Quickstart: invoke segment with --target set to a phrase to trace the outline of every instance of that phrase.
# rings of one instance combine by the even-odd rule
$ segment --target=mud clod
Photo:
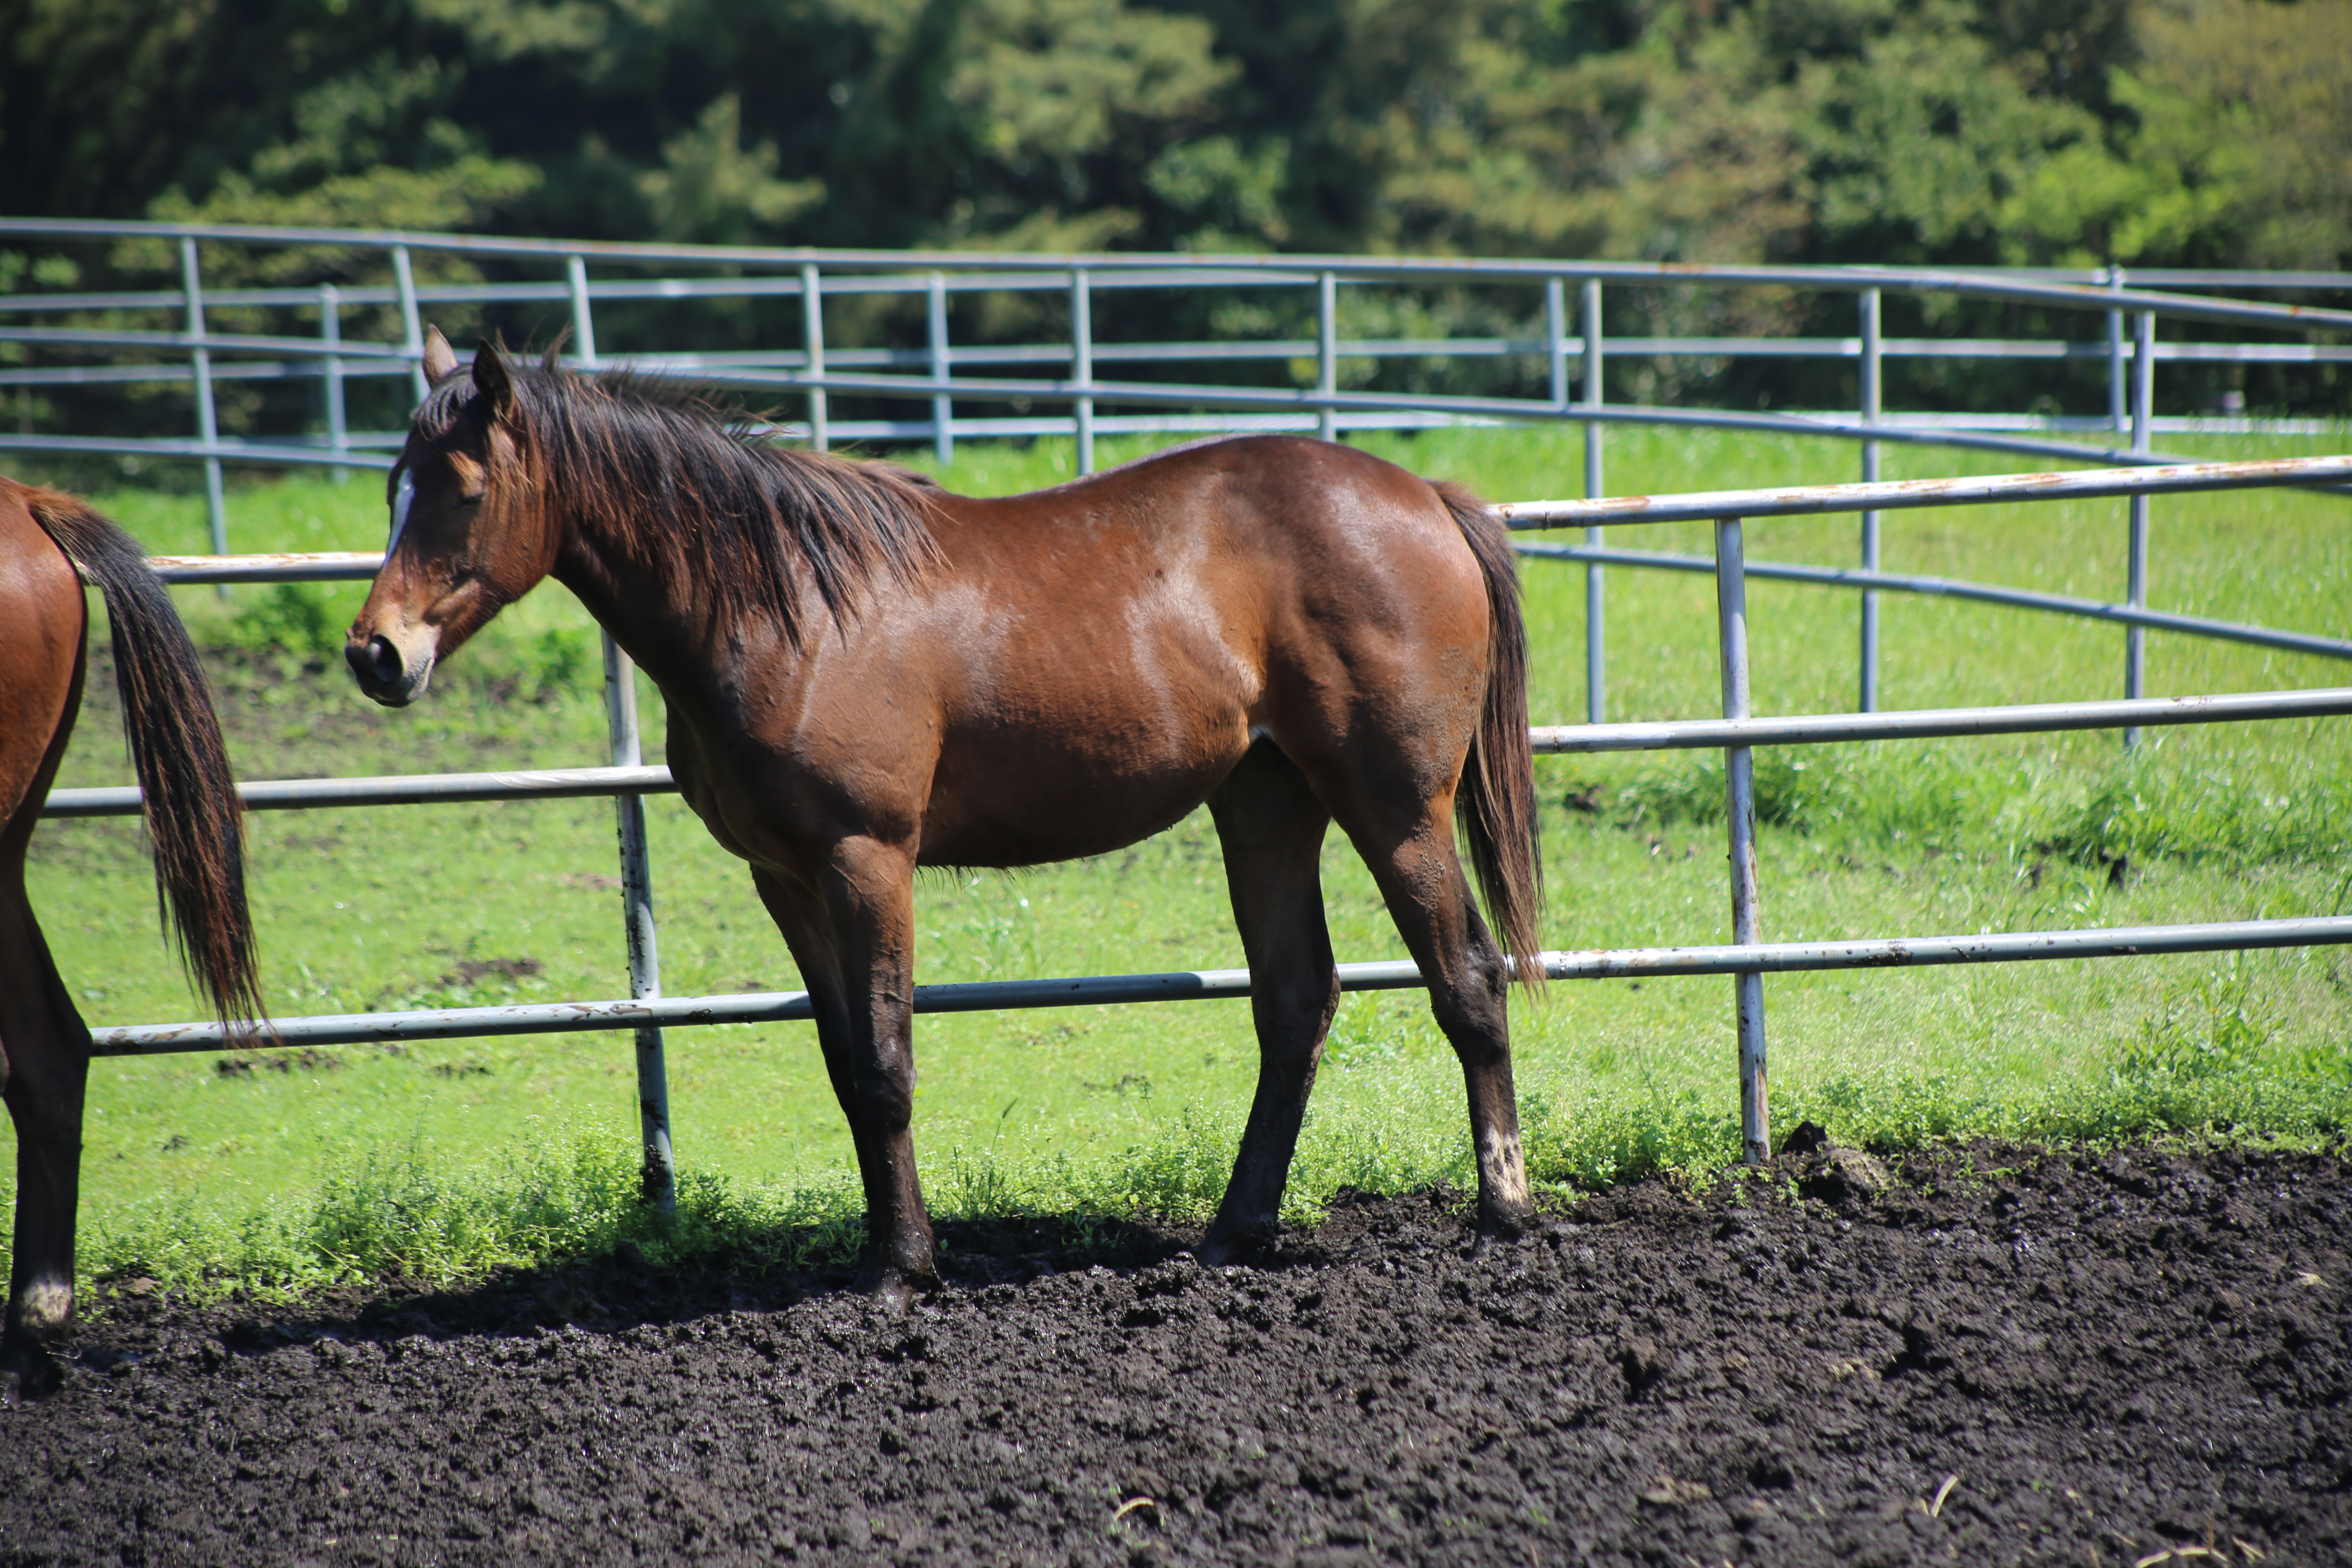
[[[1522,1241],[1471,1253],[1475,1218],[1454,1194],[1339,1201],[1321,1227],[1275,1233],[1248,1267],[1201,1268],[1186,1230],[1024,1222],[942,1226],[944,1289],[888,1313],[854,1291],[851,1270],[670,1269],[640,1253],[451,1290],[383,1289],[285,1307],[203,1307],[133,1280],[102,1290],[49,1398],[0,1387],[0,1565],[138,1563],[1080,1564],[2078,1563],[2352,1561],[2352,1193],[2342,1159],[2276,1152],[2126,1151],[2113,1158],[1985,1148],[1896,1162],[1792,1137],[1771,1173],[1705,1194],[1646,1182],[1539,1215]]]

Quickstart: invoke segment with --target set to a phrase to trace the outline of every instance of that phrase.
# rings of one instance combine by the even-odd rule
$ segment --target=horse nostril
[[[347,659],[356,675],[362,680],[384,689],[392,688],[398,682],[403,672],[403,662],[399,650],[384,637],[379,635],[371,638],[364,647],[353,647],[347,649]]]

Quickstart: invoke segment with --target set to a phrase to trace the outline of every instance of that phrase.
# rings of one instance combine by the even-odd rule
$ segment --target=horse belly
[[[919,858],[922,864],[1008,868],[1078,858],[1117,850],[1171,826],[1199,806],[1248,750],[1247,723],[1237,719],[1210,733],[1149,733],[1108,728],[1077,734],[1011,733],[953,738],[943,752],[926,811]]]

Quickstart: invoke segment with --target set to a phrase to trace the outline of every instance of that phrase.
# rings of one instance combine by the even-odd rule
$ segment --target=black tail
[[[108,612],[126,731],[154,853],[159,900],[178,939],[181,956],[225,1023],[267,1019],[244,881],[241,810],[210,694],[194,647],[161,580],[152,571],[139,544],[105,517],[60,491],[40,490],[26,497],[34,518],[101,595]]]
[[[1490,602],[1490,653],[1485,705],[1457,797],[1457,816],[1467,839],[1472,867],[1503,948],[1516,959],[1516,978],[1532,992],[1540,988],[1546,976],[1539,963],[1543,879],[1539,817],[1536,807],[1527,698],[1527,646],[1516,562],[1507,530],[1478,499],[1458,485],[1435,487],[1479,562]]]

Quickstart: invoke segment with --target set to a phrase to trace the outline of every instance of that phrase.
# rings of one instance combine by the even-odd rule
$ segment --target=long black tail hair
[[[219,725],[195,650],[166,592],[137,542],[111,521],[75,498],[52,490],[34,490],[26,498],[35,520],[99,591],[107,608],[126,731],[152,846],[159,902],[188,969],[224,1023],[266,1022],[253,928],[246,898],[241,811]]]
[[[1515,555],[1506,529],[1483,501],[1460,486],[1443,484],[1436,489],[1478,560],[1489,597],[1491,631],[1486,701],[1457,796],[1457,815],[1469,847],[1471,864],[1502,947],[1515,958],[1516,978],[1531,992],[1543,985],[1539,924],[1544,898],[1539,818],[1535,799],[1528,704],[1528,653]]]

